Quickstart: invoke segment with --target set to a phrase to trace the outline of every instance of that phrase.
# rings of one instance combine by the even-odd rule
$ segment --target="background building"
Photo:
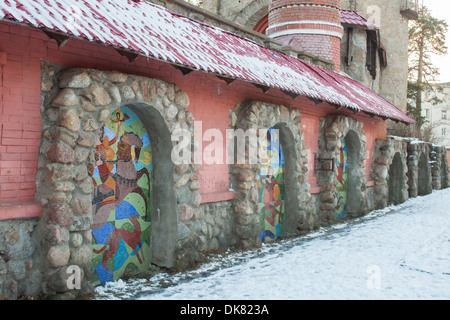
[[[423,94],[422,111],[422,116],[426,119],[425,127],[430,127],[431,138],[433,143],[440,144],[450,148],[450,83],[433,84],[431,91]],[[435,101],[440,101],[437,103],[432,103]]]

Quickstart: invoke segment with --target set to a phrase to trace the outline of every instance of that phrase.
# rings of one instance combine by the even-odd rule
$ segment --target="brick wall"
[[[343,34],[343,30],[341,24],[340,5],[340,1],[332,0],[316,0],[312,1],[292,0],[272,0],[269,4],[269,16],[268,14],[269,25],[267,31],[267,35],[280,41],[286,46],[290,46],[299,51],[303,51],[323,58],[334,62],[336,71],[340,71],[340,42]]]
[[[313,192],[317,192],[313,167],[313,156],[318,148],[319,117],[338,111],[324,102],[319,107],[305,97],[299,97],[294,101],[279,90],[271,89],[266,93],[247,82],[238,81],[228,84],[215,76],[199,72],[193,72],[186,76],[168,64],[151,59],[140,57],[132,64],[112,48],[79,40],[71,39],[64,47],[58,47],[55,41],[49,39],[42,31],[0,21],[0,52],[2,52],[1,79],[1,94],[0,179],[1,183],[0,196],[0,220],[15,217],[39,216],[41,209],[39,204],[34,203],[35,185],[35,177],[38,165],[38,152],[41,130],[40,59],[69,67],[79,67],[103,70],[110,70],[156,78],[175,84],[189,95],[190,104],[187,110],[192,113],[196,121],[202,121],[203,132],[210,128],[219,129],[225,138],[225,131],[230,124],[228,111],[244,100],[256,100],[298,108],[302,115],[302,122],[308,154],[308,178]],[[218,165],[199,165],[202,201],[209,202],[233,199],[233,193],[229,191],[229,168],[226,162]],[[348,111],[340,112],[365,122],[365,129],[368,140],[368,157],[372,155],[373,138],[385,139],[385,122],[378,118],[373,118]],[[204,148],[210,142],[203,142]],[[370,165],[367,165],[368,171],[369,176]]]
[[[4,217],[25,216],[32,216],[39,215],[39,205],[34,204],[35,180],[38,156],[37,151],[39,145],[41,128],[40,107],[40,64],[35,51],[30,48],[34,44],[34,40],[31,36],[32,32],[28,29],[1,23],[0,28],[1,75],[0,86],[1,93],[0,106],[1,111],[0,120],[0,205],[0,220]],[[12,205],[7,208],[5,204]]]

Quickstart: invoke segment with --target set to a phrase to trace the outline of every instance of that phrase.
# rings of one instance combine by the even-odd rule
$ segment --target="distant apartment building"
[[[426,123],[431,126],[433,142],[443,145],[450,149],[450,83],[433,84],[433,90],[423,94],[422,116],[425,117]]]

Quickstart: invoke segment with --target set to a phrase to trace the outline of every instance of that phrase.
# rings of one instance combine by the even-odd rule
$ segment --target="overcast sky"
[[[435,18],[446,20],[450,28],[450,0],[423,0],[425,6],[426,6],[431,10],[432,14]],[[435,65],[440,68],[440,82],[450,82],[450,53],[445,56],[437,57],[434,60]],[[450,30],[447,34],[446,40],[447,46],[450,52]],[[419,0],[420,4],[422,0]]]

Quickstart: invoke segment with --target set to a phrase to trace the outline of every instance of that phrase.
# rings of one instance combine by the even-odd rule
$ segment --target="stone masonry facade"
[[[194,135],[194,117],[186,109],[189,104],[189,96],[174,85],[160,80],[120,73],[85,69],[72,69],[42,61],[41,70],[42,112],[42,140],[39,152],[36,201],[43,203],[43,214],[41,218],[0,222],[0,293],[2,298],[12,299],[41,292],[71,298],[80,294],[93,292],[90,281],[92,248],[92,197],[93,187],[90,169],[92,165],[97,132],[112,111],[122,105],[134,106],[148,120],[158,140],[176,145],[169,139],[175,130],[182,128]],[[260,164],[230,164],[230,182],[235,194],[234,200],[202,204],[199,192],[199,166],[194,164],[175,165],[166,159],[169,148],[160,148],[167,151],[160,156],[154,154],[154,160],[168,164],[154,169],[162,185],[155,184],[152,191],[154,203],[160,210],[152,209],[152,263],[168,268],[185,269],[196,265],[204,260],[206,254],[234,247],[247,249],[259,246],[256,181]],[[445,149],[430,144],[396,138],[375,141],[371,164],[367,160],[367,139],[362,122],[345,115],[331,115],[320,118],[317,159],[337,159],[342,138],[355,137],[358,163],[355,173],[359,184],[353,196],[360,199],[359,215],[389,205],[389,189],[387,180],[398,157],[403,165],[400,170],[401,195],[397,203],[448,186],[448,168]],[[311,195],[307,176],[309,159],[302,128],[302,117],[298,109],[257,101],[244,101],[229,111],[230,128],[243,130],[276,128],[280,130],[286,160],[287,210],[287,236],[295,236],[324,225],[339,222],[334,215],[337,199],[337,162],[320,161],[315,165],[320,193]],[[67,266],[76,265],[82,268],[83,282],[82,290],[74,291],[67,288]],[[366,173],[370,165],[370,178]]]
[[[47,284],[50,289],[60,293],[66,286],[66,266],[71,265],[83,266],[84,276],[84,284],[88,285],[91,261],[91,234],[92,208],[91,203],[93,188],[90,172],[94,158],[94,150],[97,132],[113,111],[122,105],[140,103],[151,104],[152,108],[158,111],[169,133],[181,128],[193,132],[193,116],[185,110],[189,103],[189,99],[186,94],[171,84],[156,80],[113,72],[105,72],[83,69],[63,69],[43,62],[42,67],[43,138],[39,152],[39,164],[37,177],[38,191],[36,195],[37,200],[44,204],[44,210],[37,232],[44,240],[40,248],[43,267],[47,272]],[[199,216],[201,197],[198,191],[198,166],[191,165],[172,166],[167,172],[172,174],[173,197],[176,199],[175,212],[164,212],[160,214],[172,215],[161,220],[159,228],[156,222],[152,225],[163,232],[159,237],[172,238],[172,242],[164,240],[166,248],[160,250],[172,250],[172,257],[164,251],[164,258],[152,257],[157,263],[171,267],[189,250],[190,246],[186,244],[183,237],[190,233],[196,225],[189,222]],[[158,240],[153,237],[152,242],[156,247]],[[158,186],[154,186],[154,192],[158,192]],[[201,242],[193,245],[202,246]]]
[[[31,208],[32,214],[17,215],[15,219],[0,217],[0,299],[15,299],[42,294],[51,297],[69,299],[92,293],[93,207],[94,184],[92,180],[98,134],[104,124],[119,107],[125,106],[134,112],[147,130],[152,148],[151,222],[150,259],[153,265],[170,270],[183,270],[197,266],[212,253],[222,252],[230,248],[247,249],[261,247],[258,179],[262,166],[261,162],[250,163],[250,154],[244,151],[245,162],[220,166],[220,174],[225,181],[226,197],[205,199],[211,194],[200,192],[207,184],[201,175],[206,165],[173,162],[172,151],[178,142],[172,139],[181,130],[188,133],[195,145],[196,133],[194,113],[199,119],[214,118],[209,126],[242,131],[277,129],[283,147],[285,196],[286,237],[293,237],[323,226],[343,222],[336,215],[342,170],[342,151],[345,143],[349,162],[349,193],[352,199],[350,214],[344,218],[358,217],[374,209],[379,209],[450,186],[447,153],[445,148],[428,143],[395,137],[387,137],[383,120],[325,103],[318,104],[304,97],[292,98],[273,88],[262,88],[237,80],[229,84],[222,96],[223,78],[194,71],[187,79],[188,70],[173,67],[161,61],[147,59],[147,64],[139,64],[144,58],[131,63],[112,49],[74,39],[65,45],[58,46],[38,29],[31,32],[25,27],[4,22],[2,31],[8,35],[29,39],[31,49],[8,48],[8,69],[14,71],[11,89],[1,87],[6,96],[18,96],[35,116],[34,123],[22,113],[20,118],[11,111],[23,106],[12,98],[6,111],[13,113],[8,119],[22,122],[2,123],[2,144],[9,129],[11,134],[31,134],[24,127],[33,127],[38,139],[32,147],[10,146],[3,149],[0,155],[5,156],[10,147],[19,147],[14,154],[27,158],[38,171],[20,171],[23,176],[2,175],[2,186],[9,187],[14,179],[32,184],[24,207]],[[239,7],[226,0],[205,2],[205,7],[240,24],[251,27],[267,14],[269,0],[242,0]],[[398,81],[403,81],[403,67],[396,63],[404,60],[402,41],[398,51],[391,50],[393,38],[383,43],[387,46],[392,68],[382,76],[387,80],[377,84],[386,99],[401,107],[405,95],[401,86],[394,85]],[[406,21],[398,22],[397,1],[381,2],[391,12],[384,17],[381,27],[386,30],[398,23],[403,33]],[[72,265],[81,268],[81,290],[71,290],[68,286],[69,269]],[[372,7],[372,1],[342,1],[342,7],[363,13]],[[166,6],[179,6],[188,11],[190,7],[177,4],[182,0],[170,0]],[[243,28],[220,21],[225,25],[246,34]],[[249,32],[260,43],[264,43],[261,35]],[[191,18],[201,18],[199,11],[189,13]],[[205,13],[203,17],[207,22],[216,18]],[[258,146],[248,139],[244,147]],[[22,203],[14,203],[17,210],[23,210]],[[91,60],[90,53],[102,56]],[[217,86],[217,94],[210,91],[213,86]],[[12,130],[18,123],[22,128]],[[2,71],[6,78],[12,75]],[[154,0],[163,4],[166,0]]]

